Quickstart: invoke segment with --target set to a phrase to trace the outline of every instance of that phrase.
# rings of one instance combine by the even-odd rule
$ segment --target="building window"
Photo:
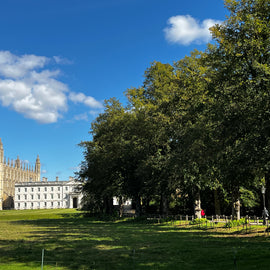
[[[58,194],[58,199],[60,199],[60,194]]]
[[[27,203],[24,203],[25,209],[27,207]]]
[[[20,188],[18,188],[18,192],[20,192]]]
[[[44,195],[44,199],[47,199],[47,195],[45,193]]]
[[[53,187],[51,187],[51,191],[53,191]]]
[[[20,195],[18,195],[18,200],[20,200]]]
[[[47,205],[47,203],[45,201],[44,204],[45,208]]]
[[[66,192],[68,189],[68,187],[66,187]]]
[[[33,203],[31,203],[31,207],[33,208]]]
[[[40,191],[40,187],[38,187],[38,191]]]
[[[58,202],[58,206],[60,206],[60,202]]]
[[[40,194],[37,195],[38,199],[40,199]]]
[[[31,191],[34,192],[34,188],[32,186]]]
[[[53,206],[53,202],[51,202],[51,206]]]
[[[58,187],[58,191],[60,191],[60,187]]]
[[[32,201],[34,197],[32,193],[31,197]]]
[[[45,191],[47,191],[47,187],[45,187]]]
[[[25,201],[27,199],[27,195],[25,195]]]
[[[51,199],[53,199],[53,194],[51,194]]]
[[[27,192],[27,188],[25,188],[25,192]]]
[[[18,209],[20,207],[20,203],[18,203]]]

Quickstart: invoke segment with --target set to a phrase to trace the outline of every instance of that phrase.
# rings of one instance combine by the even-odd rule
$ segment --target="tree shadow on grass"
[[[41,260],[41,250],[45,249],[45,259],[44,264],[53,266],[57,269],[66,269],[70,270],[81,269],[205,269],[233,269],[236,259],[238,264],[238,269],[253,269],[251,265],[256,265],[256,261],[260,258],[261,269],[268,269],[270,261],[268,255],[270,244],[267,238],[261,238],[257,241],[233,237],[224,238],[216,232],[207,231],[207,235],[202,231],[176,226],[169,226],[165,224],[147,224],[123,221],[117,222],[104,222],[90,218],[72,217],[73,218],[28,220],[10,222],[16,226],[31,227],[30,233],[18,240],[0,240],[1,262],[23,262],[27,264],[35,263],[37,267]]]

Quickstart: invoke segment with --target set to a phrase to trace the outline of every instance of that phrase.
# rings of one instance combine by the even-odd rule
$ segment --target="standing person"
[[[201,217],[204,218],[205,217],[205,213],[203,209],[201,211]]]

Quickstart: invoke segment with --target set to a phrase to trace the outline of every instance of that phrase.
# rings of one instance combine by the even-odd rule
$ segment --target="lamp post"
[[[264,206],[263,211],[263,225],[267,224],[266,223],[266,213],[265,209],[266,211],[265,206],[265,191],[266,189],[263,185],[261,189],[261,190],[263,197],[263,208]]]

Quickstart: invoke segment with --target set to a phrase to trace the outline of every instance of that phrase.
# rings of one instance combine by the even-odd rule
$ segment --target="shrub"
[[[204,224],[208,222],[209,221],[205,218],[197,218],[195,219],[189,223],[191,225],[195,225]]]
[[[247,219],[243,218],[239,220],[231,220],[225,224],[225,228],[230,228],[240,226],[246,224],[246,220]]]

